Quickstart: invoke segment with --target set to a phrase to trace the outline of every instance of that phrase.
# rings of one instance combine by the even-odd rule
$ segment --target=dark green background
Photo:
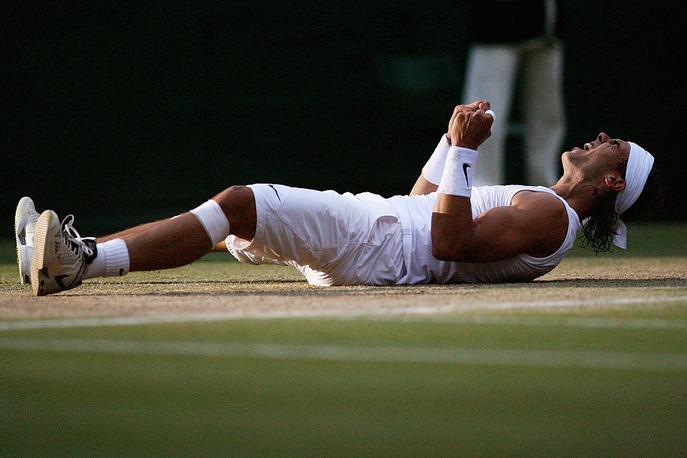
[[[367,190],[387,195],[407,193],[445,126],[453,105],[460,102],[467,46],[465,2],[339,2],[317,1],[281,2],[198,2],[172,2],[51,2],[5,6],[1,24],[3,37],[2,110],[1,235],[10,235],[15,202],[24,194],[32,195],[40,209],[53,208],[61,214],[76,212],[82,233],[107,231],[193,207],[230,184],[267,181],[323,189],[357,192]],[[580,145],[601,131],[641,143],[655,155],[672,194],[660,219],[684,220],[687,214],[684,187],[685,32],[687,23],[683,2],[625,1],[587,1],[567,1],[560,10],[566,25],[565,91],[569,122],[565,147]],[[514,181],[520,180],[520,139],[515,134],[508,139],[512,153],[508,177]]]

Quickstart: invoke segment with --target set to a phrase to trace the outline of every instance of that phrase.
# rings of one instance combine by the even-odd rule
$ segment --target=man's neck
[[[550,187],[556,194],[565,199],[568,204],[577,214],[582,221],[590,215],[593,205],[593,198],[594,186],[590,183],[584,182],[574,177],[570,177],[564,175],[557,183]]]

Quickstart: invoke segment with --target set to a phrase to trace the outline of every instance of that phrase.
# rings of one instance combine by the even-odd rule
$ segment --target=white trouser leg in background
[[[525,141],[527,184],[547,186],[554,184],[559,176],[558,170],[566,120],[563,96],[563,48],[560,42],[554,41],[545,45],[524,51],[523,58],[523,109],[525,125]]]
[[[518,46],[484,45],[475,45],[470,49],[467,61],[467,69],[465,77],[465,88],[462,99],[466,103],[470,103],[476,100],[488,100],[497,115],[492,128],[492,136],[479,148],[480,154],[480,162],[474,173],[474,186],[504,184],[504,150],[507,132],[508,122],[520,52]]]

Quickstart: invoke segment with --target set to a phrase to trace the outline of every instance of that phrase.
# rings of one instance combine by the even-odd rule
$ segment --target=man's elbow
[[[457,243],[448,243],[442,240],[434,241],[433,239],[432,244],[432,256],[437,259],[443,261],[451,261],[455,262],[468,260],[469,256],[469,252],[465,248],[463,244]]]
[[[444,253],[443,248],[436,243],[432,241],[432,256],[436,259],[440,260],[444,260]]]

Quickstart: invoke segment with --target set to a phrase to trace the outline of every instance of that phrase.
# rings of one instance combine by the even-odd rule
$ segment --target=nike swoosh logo
[[[279,194],[277,190],[272,184],[268,184],[268,186],[272,188],[276,194],[278,198],[278,199],[281,203],[281,199]]]
[[[465,180],[468,187],[470,186],[469,180],[468,177],[468,168],[472,167],[469,165],[471,164],[464,163],[463,166],[463,171],[465,176]]]

